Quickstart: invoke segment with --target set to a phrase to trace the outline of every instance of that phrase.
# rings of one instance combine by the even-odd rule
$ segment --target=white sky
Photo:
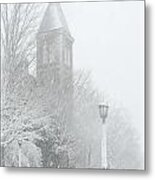
[[[131,114],[132,119],[139,131],[143,134],[144,110],[144,71],[144,1],[127,1],[125,2],[109,2],[87,3],[63,3],[62,6],[70,31],[75,41],[73,47],[73,61],[74,69],[85,69],[92,72],[92,78],[95,86],[101,91],[105,92],[115,101],[119,104],[128,109]]]

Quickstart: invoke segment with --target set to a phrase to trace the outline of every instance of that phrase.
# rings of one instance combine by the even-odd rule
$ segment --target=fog
[[[112,101],[127,109],[135,126],[141,134],[143,134],[144,118],[144,7],[144,1],[128,1],[126,2],[118,2],[82,3],[63,3],[62,6],[70,31],[75,40],[73,47],[73,61],[74,69],[84,69],[91,72],[92,77],[95,87],[106,94],[108,101]]]

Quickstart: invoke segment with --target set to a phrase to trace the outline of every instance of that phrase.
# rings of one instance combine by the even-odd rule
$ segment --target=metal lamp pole
[[[107,139],[106,124],[106,119],[108,115],[108,110],[109,106],[103,103],[102,103],[100,104],[99,105],[99,110],[100,116],[102,120],[102,133],[101,148],[101,166],[103,169],[107,169],[108,168],[107,155]]]
[[[18,167],[21,167],[21,154],[22,154],[21,150],[22,140],[20,138],[18,141],[19,149],[19,150],[18,154],[19,152],[18,157],[19,155],[18,159],[19,157],[18,163]]]

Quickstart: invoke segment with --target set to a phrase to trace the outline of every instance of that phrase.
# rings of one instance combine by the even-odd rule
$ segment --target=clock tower
[[[72,118],[72,110],[73,106],[72,99],[73,94],[72,71],[72,49],[73,39],[69,31],[63,12],[59,3],[50,3],[46,10],[39,29],[37,36],[37,80],[40,86],[47,89],[44,94],[45,94],[48,100],[46,101],[50,101],[52,105],[48,105],[49,110],[50,108],[50,113],[57,112],[55,113],[59,120],[66,119],[69,123]],[[48,99],[54,96],[54,101]]]
[[[73,39],[70,34],[65,18],[63,12],[59,3],[50,3],[47,8],[46,10],[37,35],[37,75],[38,81],[44,85],[47,84],[54,87],[59,88],[65,88],[66,83],[71,83],[72,79],[72,47]]]

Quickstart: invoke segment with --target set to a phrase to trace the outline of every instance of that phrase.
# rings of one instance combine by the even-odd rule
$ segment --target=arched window
[[[46,41],[43,46],[43,64],[47,64],[48,62],[48,49]]]
[[[49,50],[49,62],[51,63],[55,61],[55,57],[54,53],[55,49],[54,51],[54,46],[51,46]]]
[[[71,61],[70,57],[71,59],[70,53],[70,49],[67,49],[67,63],[70,68],[71,63],[70,65],[70,59]]]
[[[64,49],[64,63],[66,66],[67,62],[67,58],[66,47]]]
[[[70,54],[70,50],[67,46],[64,51],[64,63],[68,66],[70,66],[70,58],[71,58]]]

